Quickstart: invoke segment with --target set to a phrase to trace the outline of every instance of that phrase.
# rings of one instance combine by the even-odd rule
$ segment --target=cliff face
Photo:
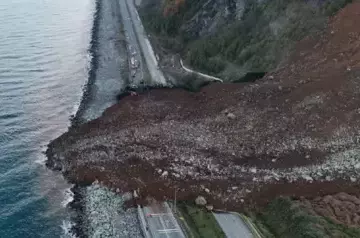
[[[166,1],[159,5],[160,1],[144,0],[140,11],[148,30],[153,32],[159,39],[164,47],[175,52],[180,52],[189,65],[201,71],[229,80],[236,80],[248,72],[267,72],[275,69],[281,61],[285,59],[292,50],[295,43],[307,35],[323,30],[330,16],[334,14],[352,0],[284,0],[274,1],[264,0],[260,1],[244,0],[185,0],[170,14],[164,14],[164,9],[174,5],[176,1]]]
[[[106,110],[102,117],[69,131],[51,143],[47,152],[49,158],[48,165],[62,170],[67,178],[74,182],[89,183],[98,180],[111,187],[125,191],[139,188],[142,195],[162,199],[171,197],[176,186],[179,199],[189,199],[201,193],[217,206],[238,207],[254,202],[262,203],[280,195],[315,197],[321,195],[343,191],[359,195],[359,188],[356,182],[360,179],[360,155],[359,151],[360,113],[360,29],[357,24],[360,10],[360,3],[356,2],[343,9],[332,19],[323,33],[310,36],[297,44],[294,53],[273,72],[267,74],[264,79],[251,84],[213,84],[204,88],[197,94],[178,89],[158,89],[142,95],[124,98],[120,103]],[[210,192],[204,192],[207,187]]]

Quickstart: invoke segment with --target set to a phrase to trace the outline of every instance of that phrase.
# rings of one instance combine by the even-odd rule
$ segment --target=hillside
[[[333,15],[352,0],[282,0],[274,1],[266,0],[262,1],[244,0],[169,0],[165,1],[143,0],[140,11],[145,26],[160,43],[162,47],[174,53],[180,53],[188,65],[203,72],[215,75],[228,80],[238,80],[248,72],[267,72],[275,69],[281,61],[286,59],[294,44],[305,36],[318,32],[324,29],[329,17]]]

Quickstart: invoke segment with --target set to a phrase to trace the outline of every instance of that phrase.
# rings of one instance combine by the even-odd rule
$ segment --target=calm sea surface
[[[0,237],[59,237],[68,223],[68,212],[65,204],[71,199],[71,195],[68,191],[69,186],[58,173],[50,172],[44,165],[45,157],[42,152],[46,149],[47,143],[67,130],[70,116],[75,113],[82,96],[82,89],[88,78],[89,56],[88,52],[95,5],[94,0],[2,0],[0,4],[0,181]]]

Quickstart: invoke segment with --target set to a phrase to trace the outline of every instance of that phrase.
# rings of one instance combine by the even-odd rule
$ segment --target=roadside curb
[[[176,208],[176,213],[175,213],[173,208],[174,208],[172,203],[172,207],[171,205],[170,208],[172,211],[176,220],[183,231],[189,238],[193,238],[196,237],[192,234],[191,229],[187,223],[181,211],[179,211],[181,210]]]
[[[235,212],[229,212],[240,217],[246,224],[249,228],[251,232],[254,236],[256,238],[263,238],[263,236],[262,236],[260,231],[258,229],[248,217],[242,214]]]
[[[147,227],[144,213],[140,205],[137,205],[138,216],[141,224],[141,228],[144,236],[146,238],[152,238],[152,236],[148,231],[146,228]]]

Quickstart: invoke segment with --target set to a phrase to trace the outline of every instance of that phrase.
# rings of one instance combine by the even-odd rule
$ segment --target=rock
[[[306,159],[310,159],[310,155],[306,155],[305,157]]]
[[[206,193],[210,193],[210,190],[207,188],[204,189]]]
[[[302,178],[307,181],[312,182],[313,180],[313,178],[312,177],[307,175],[303,175]]]
[[[356,178],[352,177],[350,177],[350,181],[352,182],[356,182],[358,180]]]
[[[244,191],[247,193],[251,193],[251,190],[247,189]]]
[[[354,167],[356,168],[354,169],[359,169],[360,167],[360,163],[357,163]]]
[[[270,160],[274,163],[278,160],[276,159],[275,159]]]
[[[120,189],[118,187],[116,190],[116,193],[120,193]]]
[[[235,114],[231,113],[228,113],[227,115],[228,119],[231,119],[232,120],[236,118]]]
[[[239,189],[238,188],[237,186],[234,186],[230,189],[235,190]]]
[[[162,169],[158,169],[157,171],[160,175],[162,173]]]
[[[180,174],[174,173],[173,172],[173,176],[177,178],[180,178]]]
[[[161,177],[165,177],[168,176],[168,171],[164,171],[161,175]]]
[[[349,65],[347,68],[347,71],[351,71],[351,67]]]
[[[214,209],[213,205],[209,205],[211,204],[207,205],[206,204],[206,208],[208,211],[212,211]]]
[[[267,78],[270,80],[273,80],[274,78],[275,77],[271,75]]]
[[[196,205],[203,206],[205,206],[207,203],[206,199],[202,196],[198,196],[195,200]]]
[[[257,169],[255,168],[251,168],[250,171],[252,173],[257,173]]]
[[[135,189],[133,192],[133,196],[135,199],[139,197],[137,191]]]
[[[243,203],[244,203],[244,199],[240,199],[240,202]]]
[[[278,86],[278,88],[280,91],[284,88],[282,86]]]
[[[330,176],[326,176],[325,179],[327,181],[331,181],[331,177]]]

